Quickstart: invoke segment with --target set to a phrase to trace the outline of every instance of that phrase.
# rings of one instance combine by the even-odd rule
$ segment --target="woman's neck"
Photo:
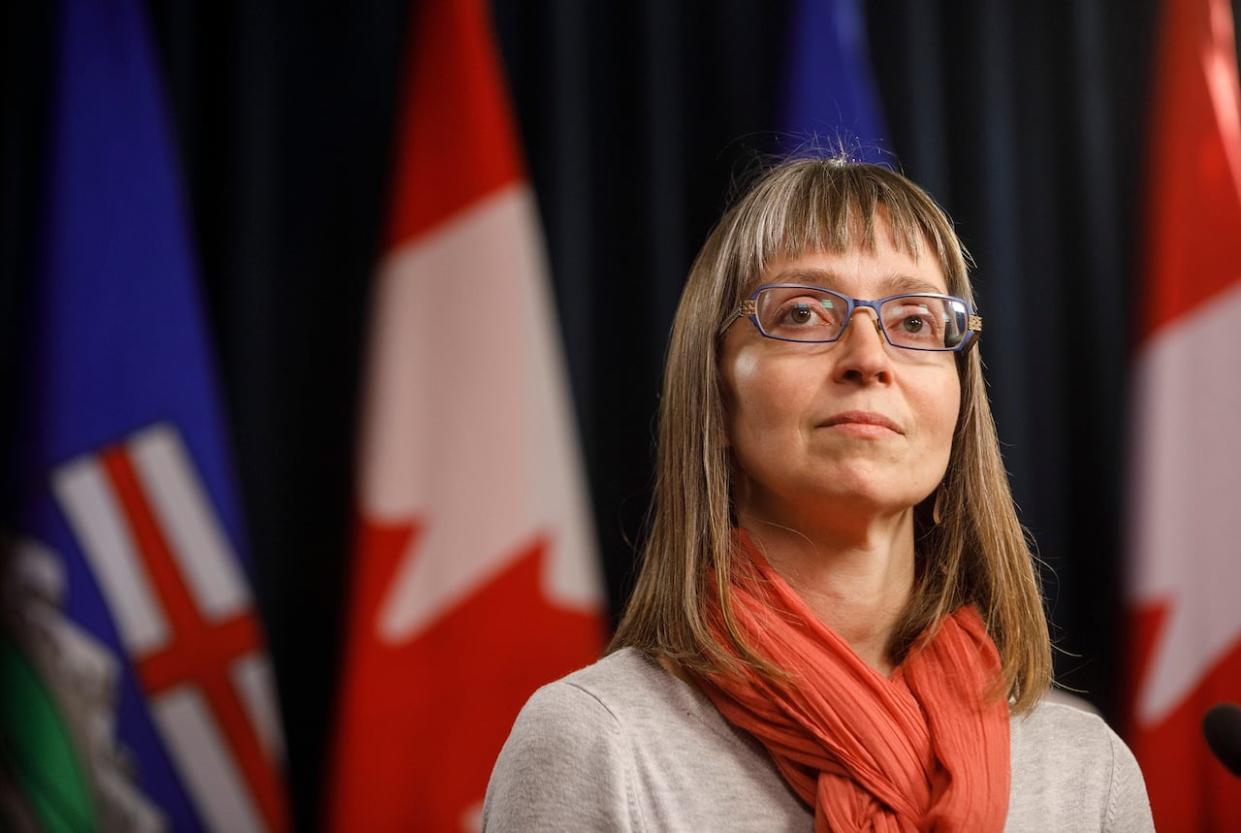
[[[855,515],[850,528],[784,524],[742,509],[738,520],[775,570],[783,577],[821,621],[842,637],[862,660],[887,677],[893,668],[887,645],[912,591],[914,577],[913,510],[869,518],[865,524]]]

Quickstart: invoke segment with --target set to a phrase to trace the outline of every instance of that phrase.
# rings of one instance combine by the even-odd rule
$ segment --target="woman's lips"
[[[883,436],[891,433],[904,434],[895,422],[883,415],[875,412],[863,411],[848,411],[834,415],[823,422],[820,427],[832,428],[837,430],[862,436]]]

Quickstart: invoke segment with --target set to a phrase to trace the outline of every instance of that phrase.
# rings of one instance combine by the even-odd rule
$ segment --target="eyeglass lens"
[[[847,323],[848,303],[841,295],[811,287],[781,287],[762,290],[756,300],[758,322],[764,333],[773,337],[793,341],[824,342],[838,340]],[[886,300],[879,308],[879,318],[889,342],[898,347],[925,350],[952,350],[962,341],[968,322],[968,311],[962,301],[925,295],[903,295]]]

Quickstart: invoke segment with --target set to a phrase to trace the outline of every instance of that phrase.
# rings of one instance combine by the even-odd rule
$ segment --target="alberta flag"
[[[279,763],[282,753],[271,669],[255,613],[215,378],[157,70],[140,0],[65,0],[59,9],[44,210],[43,258],[32,284],[22,395],[11,406],[19,409],[14,478],[19,504],[4,538],[0,646],[4,766],[0,768],[0,827],[18,831],[269,831],[289,827]]]
[[[869,64],[864,18],[857,0],[795,0],[789,20],[789,58],[782,124],[785,152],[796,153],[808,144],[815,149],[827,152],[843,151],[860,161],[886,165],[886,135],[880,102]]]

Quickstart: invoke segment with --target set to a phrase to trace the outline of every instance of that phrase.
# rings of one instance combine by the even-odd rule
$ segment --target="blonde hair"
[[[806,158],[783,161],[760,176],[714,227],[692,267],[674,319],[661,398],[656,479],[650,521],[637,582],[608,652],[629,645],[699,675],[737,670],[738,659],[773,680],[783,675],[747,645],[733,622],[729,594],[733,572],[732,530],[734,521],[717,330],[770,262],[812,251],[843,252],[854,246],[874,248],[877,212],[883,211],[895,247],[918,259],[928,244],[942,269],[950,293],[973,302],[965,251],[945,214],[927,193],[900,174],[883,167],[838,159]],[[1051,647],[1032,553],[1016,514],[985,389],[978,349],[957,356],[962,399],[940,502],[940,524],[917,523],[917,584],[890,640],[889,653],[898,663],[944,616],[966,604],[976,605],[1000,654],[1002,666],[996,692],[1009,695],[1016,713],[1030,708],[1051,682]],[[716,592],[731,651],[714,636],[703,605],[705,592]]]

